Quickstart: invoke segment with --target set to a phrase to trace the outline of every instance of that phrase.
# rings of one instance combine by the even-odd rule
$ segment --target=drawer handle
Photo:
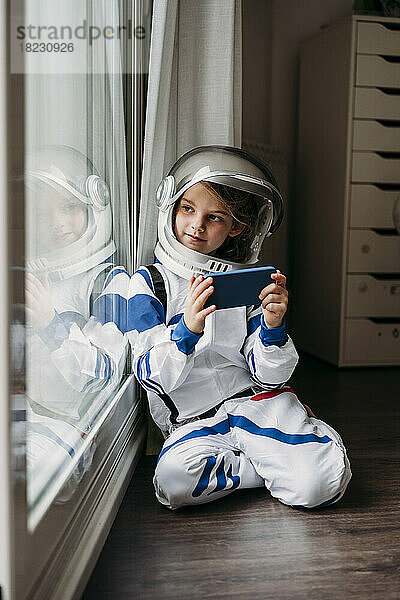
[[[370,246],[368,244],[364,244],[361,249],[362,253],[366,254],[370,252]]]
[[[400,295],[400,284],[395,284],[390,287],[390,294],[395,295]]]
[[[393,337],[398,338],[399,336],[399,330],[398,328],[394,328],[392,332]]]

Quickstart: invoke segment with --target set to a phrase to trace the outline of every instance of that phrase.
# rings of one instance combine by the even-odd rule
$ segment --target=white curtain
[[[208,144],[240,146],[242,105],[241,82],[241,0],[201,0],[154,0],[145,137],[143,172],[138,235],[138,264],[151,264],[154,260],[153,253],[156,241],[158,212],[155,203],[155,192],[159,183],[170,167],[181,154],[196,146]]]
[[[128,202],[128,191],[125,125],[123,95],[123,74],[127,68],[123,61],[123,53],[124,47],[118,39],[109,39],[101,45],[94,46],[93,57],[93,68],[94,74],[91,78],[92,98],[90,109],[92,114],[92,128],[89,143],[94,162],[103,174],[109,185],[112,200],[113,220],[113,233],[117,248],[117,255],[114,260],[124,266],[130,271],[132,267],[130,236],[130,226]],[[122,25],[121,12],[118,0],[98,0],[91,4],[93,22],[103,25],[112,26],[115,32]]]

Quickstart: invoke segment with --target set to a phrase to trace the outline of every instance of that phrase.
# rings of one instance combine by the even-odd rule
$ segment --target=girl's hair
[[[243,263],[248,259],[249,248],[254,238],[255,231],[260,206],[256,196],[250,193],[217,183],[203,181],[202,184],[208,189],[212,191],[218,196],[218,200],[233,218],[233,225],[245,224],[245,226],[242,232],[234,237],[228,236],[224,242],[214,253],[216,257],[234,262]]]

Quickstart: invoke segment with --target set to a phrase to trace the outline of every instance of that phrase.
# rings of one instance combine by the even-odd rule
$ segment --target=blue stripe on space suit
[[[154,294],[154,286],[150,276],[148,272],[145,268],[143,268],[136,271],[136,274],[139,274],[143,276],[148,286]]]
[[[260,325],[260,315],[258,314],[254,316],[253,316],[248,320],[247,327],[247,334],[250,335],[255,331],[257,330]]]
[[[165,392],[158,383],[150,379],[151,371],[149,357],[149,351],[146,354],[141,356],[137,364],[136,374],[139,381],[147,391],[157,395],[164,404],[170,411],[170,419],[172,424],[176,424],[176,419],[178,415],[178,411],[172,400]]]
[[[258,436],[268,437],[279,441],[282,443],[294,445],[303,444],[312,442],[325,443],[332,441],[327,435],[319,436],[313,433],[303,434],[288,434],[276,428],[264,428],[260,427],[255,423],[243,416],[237,416],[228,414],[226,419],[210,427],[201,427],[195,430],[171,444],[165,445],[160,454],[158,460],[172,447],[185,441],[205,436],[220,434],[225,434],[229,432],[232,427],[237,427]]]

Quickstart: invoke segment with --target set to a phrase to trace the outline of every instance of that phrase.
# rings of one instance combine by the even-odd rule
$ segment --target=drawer
[[[380,323],[367,319],[346,319],[344,340],[345,344],[344,357],[346,362],[351,363],[366,364],[400,364],[400,323],[395,321],[391,323]]]
[[[357,56],[356,81],[356,85],[361,86],[383,87],[396,88],[400,87],[400,62],[392,62],[380,56],[374,55],[357,55]]]
[[[400,88],[398,94],[385,92],[377,88],[364,88],[358,87],[355,91],[355,98],[354,117],[361,118],[370,118],[394,120],[400,120]]]
[[[376,278],[370,275],[348,275],[347,280],[347,298],[346,317],[396,317],[400,318],[400,279],[388,279]]]
[[[354,152],[352,166],[352,182],[363,182],[400,184],[400,158],[388,158],[373,152]]]
[[[357,47],[357,52],[360,53],[373,54],[400,55],[400,30],[396,30],[390,29],[383,24],[378,23],[358,22]]]
[[[379,234],[372,230],[366,229],[350,229],[349,236],[348,271],[354,273],[400,273],[400,237],[398,234],[386,235]]]
[[[394,228],[393,213],[395,203],[400,194],[400,184],[397,190],[386,190],[370,184],[352,184],[350,193],[351,197],[350,227],[377,228]]]
[[[364,150],[396,152],[400,152],[400,126],[389,126],[381,123],[375,120],[353,120],[353,150]]]

